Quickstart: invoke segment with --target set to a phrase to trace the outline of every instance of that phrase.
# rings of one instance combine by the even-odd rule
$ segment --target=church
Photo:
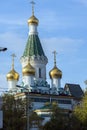
[[[50,70],[49,71],[49,75],[51,82],[51,84],[50,85],[46,79],[46,65],[49,64],[49,60],[45,54],[45,51],[41,44],[40,39],[38,35],[38,30],[39,20],[36,18],[34,10],[34,5],[32,2],[32,14],[30,18],[28,20],[29,29],[29,33],[26,45],[24,49],[24,52],[21,57],[20,60],[22,67],[22,79],[21,84],[18,84],[19,78],[19,73],[15,71],[14,60],[15,54],[12,54],[12,65],[11,69],[7,74],[6,76],[8,84],[8,89],[9,93],[12,93],[16,95],[17,96],[25,96],[26,92],[29,92],[29,98],[33,101],[34,107],[33,109],[40,115],[41,114],[48,114],[45,107],[43,106],[47,103],[51,103],[54,102],[58,103],[58,106],[62,109],[68,112],[68,111],[72,111],[76,104],[77,105],[79,103],[83,95],[83,92],[79,84],[75,84],[67,83],[62,88],[61,84],[62,74],[62,70],[59,69],[56,62],[56,51],[53,50],[54,58],[54,65],[52,69]]]

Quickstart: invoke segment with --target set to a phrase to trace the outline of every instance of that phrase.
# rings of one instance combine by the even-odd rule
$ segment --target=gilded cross
[[[10,55],[12,56],[12,69],[14,69],[14,58],[17,56],[14,54]]]
[[[30,2],[32,5],[32,15],[34,15],[34,8],[35,2],[33,0]]]
[[[56,56],[57,52],[55,51],[53,51],[54,57],[54,66],[56,66]]]

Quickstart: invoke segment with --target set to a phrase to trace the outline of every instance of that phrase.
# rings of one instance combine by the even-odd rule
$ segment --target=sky
[[[56,59],[57,63],[57,67],[62,71],[62,74],[61,85],[63,88],[66,83],[76,84],[80,84],[80,85],[83,90],[86,88],[84,81],[87,80],[87,0],[38,0],[34,0],[36,4],[35,3],[34,12],[35,16],[39,19],[38,34],[45,53],[45,54],[48,58],[47,71],[47,81],[50,83],[49,71],[53,68],[54,64],[54,61],[52,52],[56,49],[57,54]],[[0,47],[6,47],[9,49],[8,50],[4,52],[0,52],[0,91],[5,92],[8,88],[8,84],[6,78],[7,73],[11,70],[12,58],[11,56],[14,52],[16,56],[15,61],[15,69],[20,75],[20,79],[18,83],[19,85],[22,81],[22,68],[21,64],[20,59],[23,54],[26,44],[28,37],[29,28],[27,22],[32,13],[31,4],[30,5],[31,0],[0,0]]]

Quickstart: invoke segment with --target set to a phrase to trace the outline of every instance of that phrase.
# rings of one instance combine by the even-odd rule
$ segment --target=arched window
[[[39,68],[39,78],[41,78],[41,68]]]

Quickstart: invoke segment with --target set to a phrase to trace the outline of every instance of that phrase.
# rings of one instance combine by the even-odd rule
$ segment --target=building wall
[[[51,94],[51,96],[43,94],[44,95],[37,94],[39,95],[30,95],[30,99],[32,100],[34,105],[34,109],[40,109],[38,108],[42,107],[47,103],[55,102],[59,104],[57,105],[61,108],[72,110],[72,105],[73,107],[74,103],[73,97],[67,96],[61,96],[63,97],[59,96],[52,96]]]
[[[3,103],[2,97],[0,97],[0,111]]]

